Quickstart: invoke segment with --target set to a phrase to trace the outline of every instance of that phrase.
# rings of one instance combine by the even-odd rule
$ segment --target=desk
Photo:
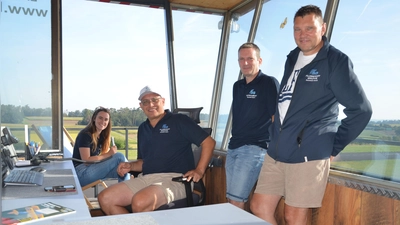
[[[92,224],[97,225],[123,224],[158,225],[226,225],[230,224],[235,225],[267,225],[270,224],[241,209],[240,209],[228,203],[209,205],[177,209],[163,210],[157,211],[113,216],[95,217],[91,217],[82,192],[81,188],[71,161],[54,161],[56,162],[44,163],[40,165],[48,170],[67,169],[72,169],[75,180],[76,188],[78,193],[73,195],[68,195],[48,197],[32,198],[2,199],[2,210],[8,210],[45,202],[51,202],[77,210],[75,213],[62,216],[57,216],[52,218],[42,219],[32,223],[33,224],[88,225]]]
[[[46,163],[42,163],[40,166],[45,168],[49,170],[72,169],[73,174],[77,191],[77,194],[71,195],[56,196],[51,197],[29,198],[7,199],[3,198],[2,203],[2,209],[3,211],[26,206],[33,205],[38,203],[51,202],[67,207],[77,210],[75,213],[63,216],[57,216],[53,218],[43,219],[31,224],[53,224],[57,222],[67,221],[71,221],[86,220],[91,218],[88,208],[84,199],[82,190],[77,177],[75,170],[71,161],[56,161],[54,162]],[[17,168],[20,169],[29,169],[29,167],[24,168]],[[11,187],[5,187],[8,188],[13,188]]]
[[[113,216],[95,217],[90,220],[75,222],[65,222],[58,225],[99,225],[122,224],[158,225],[270,225],[268,223],[251,214],[228,203],[224,203],[222,204],[218,204],[175,209],[164,210],[149,212],[137,213]]]

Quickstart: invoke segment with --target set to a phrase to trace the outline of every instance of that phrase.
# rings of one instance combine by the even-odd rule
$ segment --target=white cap
[[[141,89],[140,94],[138,100],[141,100],[143,97],[144,96],[148,94],[153,94],[151,93],[157,94],[161,96],[160,94],[152,90],[149,86],[145,86],[145,87]]]

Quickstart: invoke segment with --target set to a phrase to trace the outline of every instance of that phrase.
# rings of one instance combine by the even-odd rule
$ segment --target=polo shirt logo
[[[307,76],[306,74],[306,82],[318,82],[318,80],[320,76],[320,75],[317,69],[311,69],[311,70]]]
[[[245,96],[248,98],[252,98],[253,99],[257,97],[256,91],[253,89],[252,89],[248,92],[250,93]]]
[[[170,128],[169,128],[167,124],[163,124],[160,130],[160,133],[169,133]]]

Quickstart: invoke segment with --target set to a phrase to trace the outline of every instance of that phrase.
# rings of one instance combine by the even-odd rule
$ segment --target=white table
[[[61,223],[60,225],[99,225],[122,224],[158,225],[270,225],[268,223],[251,214],[228,203],[224,203],[222,204],[218,204],[185,208],[164,210],[149,212],[120,215],[113,216],[95,217],[90,220],[82,221]]]
[[[69,208],[76,209],[75,213],[51,218],[41,219],[31,224],[59,224],[82,225],[103,225],[117,224],[164,225],[226,225],[230,224],[235,225],[268,225],[268,223],[251,214],[228,203],[210,205],[167,210],[111,216],[97,217],[91,217],[82,192],[81,188],[71,161],[58,161],[49,163],[43,163],[40,165],[48,170],[67,169],[72,169],[77,191],[76,195],[69,195],[49,197],[41,197],[6,199],[2,199],[2,211],[13,209],[45,202],[52,202]]]
[[[8,199],[2,199],[2,211],[23,207],[37,204],[39,203],[50,202],[74,209],[77,211],[72,214],[43,219],[36,221],[31,224],[53,224],[57,222],[68,221],[75,221],[86,220],[91,218],[88,208],[84,199],[82,190],[76,175],[75,170],[71,161],[54,161],[56,162],[44,163],[39,166],[46,168],[47,170],[72,169],[73,175],[75,179],[75,183],[77,194],[71,195],[58,196],[50,197],[40,197]],[[25,167],[23,168],[17,168],[20,169],[28,169],[31,167]],[[11,187],[5,187],[8,188],[13,188]],[[32,193],[33,196],[35,193]]]

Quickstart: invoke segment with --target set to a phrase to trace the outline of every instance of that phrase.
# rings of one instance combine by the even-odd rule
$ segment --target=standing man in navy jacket
[[[251,191],[256,183],[267,150],[269,139],[268,129],[270,125],[276,110],[278,83],[276,79],[266,75],[261,72],[260,67],[262,60],[259,47],[253,43],[246,43],[241,45],[238,51],[238,60],[241,72],[244,78],[234,83],[233,90],[232,117],[232,136],[229,143],[225,168],[226,168],[227,198],[230,203],[242,209],[247,201]]]
[[[306,224],[309,208],[321,207],[329,173],[330,160],[341,151],[362,132],[370,120],[372,113],[371,106],[356,75],[353,70],[353,65],[348,56],[329,44],[325,36],[326,25],[323,21],[321,10],[317,6],[310,5],[300,8],[296,13],[294,19],[294,37],[297,47],[289,53],[285,65],[285,69],[279,94],[278,109],[275,114],[275,120],[271,126],[271,141],[251,204],[251,209],[254,214],[272,224],[277,224],[274,214],[278,203],[283,195],[285,199],[285,207],[284,211],[286,224]],[[346,116],[341,122],[340,127],[336,127],[339,103],[345,107],[344,112]]]

